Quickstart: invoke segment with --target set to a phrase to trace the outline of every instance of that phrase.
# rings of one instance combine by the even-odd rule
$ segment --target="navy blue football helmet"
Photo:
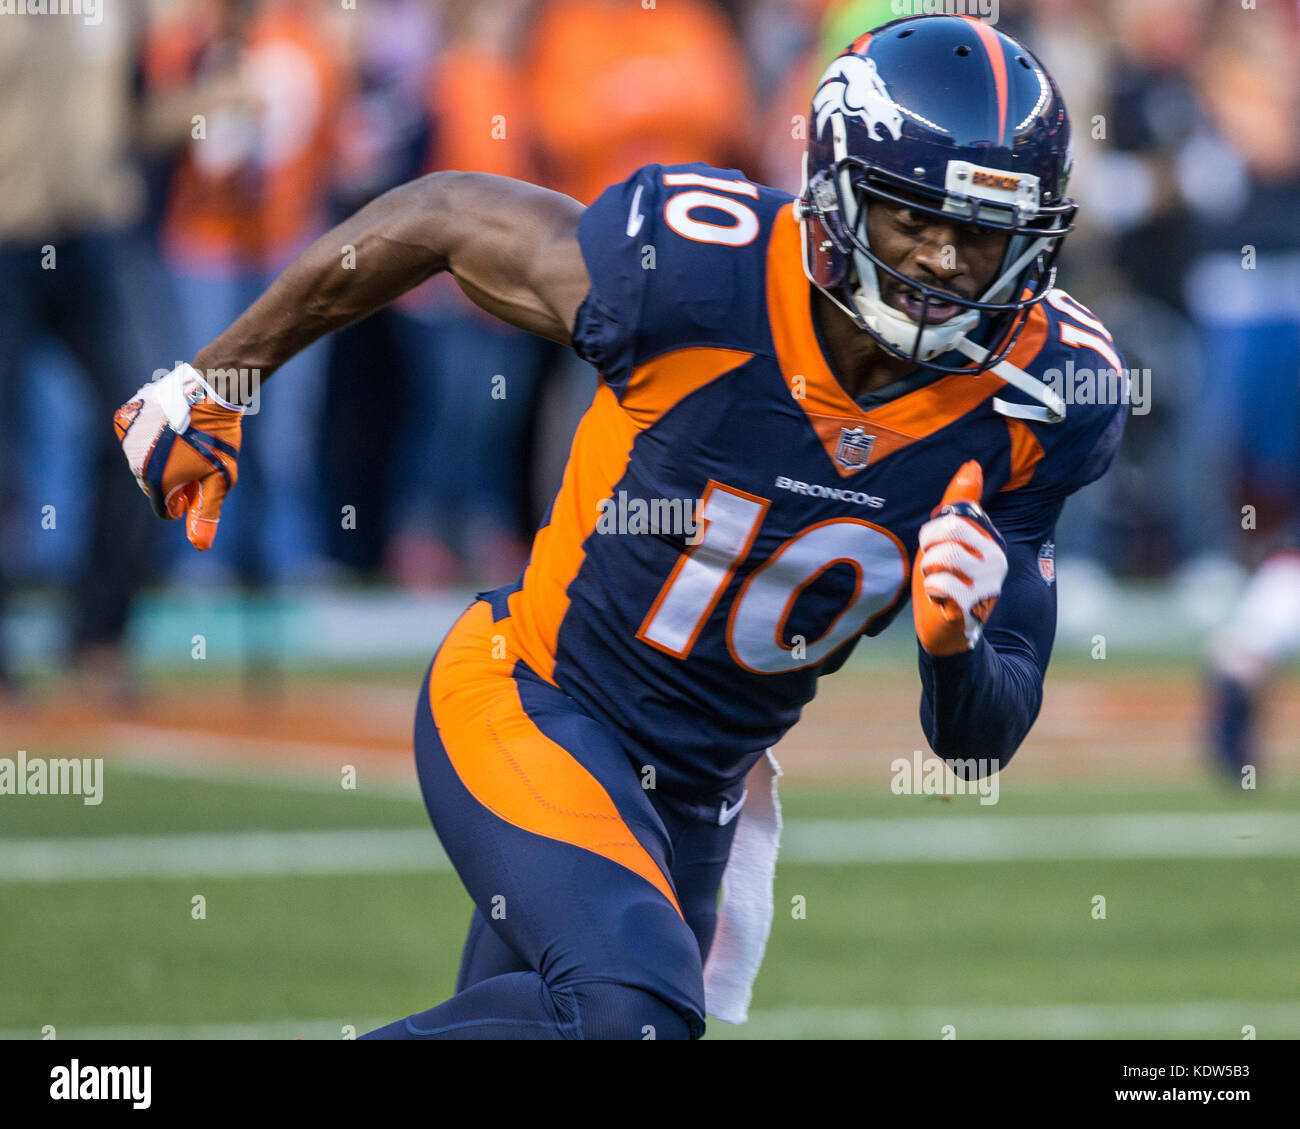
[[[1072,161],[1069,118],[1056,85],[1038,60],[1017,41],[972,17],[924,16],[896,20],[860,37],[829,66],[814,93],[799,213],[801,220],[805,271],[810,279],[892,355],[943,372],[979,372],[1001,364],[1010,352],[1032,309],[1054,284],[1056,260],[1077,208],[1065,194]],[[995,280],[977,299],[959,296],[906,277],[883,262],[872,250],[867,235],[867,213],[872,202],[882,202],[1008,234],[1007,248]],[[886,277],[902,285],[918,315],[914,318],[886,303],[881,292]],[[957,308],[945,321],[931,322],[928,311]]]

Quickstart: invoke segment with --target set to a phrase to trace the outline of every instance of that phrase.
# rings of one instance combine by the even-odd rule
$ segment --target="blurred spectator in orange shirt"
[[[348,62],[323,20],[316,0],[193,0],[153,28],[146,59],[146,79],[160,96],[215,74],[234,83],[243,97],[223,96],[195,107],[202,117],[186,128],[165,215],[163,247],[180,306],[189,356],[213,339],[257,298],[287,261],[323,228],[335,141],[335,125],[347,86]],[[223,511],[223,536],[203,558],[195,558],[176,537],[179,560],[197,575],[235,576],[248,581],[283,583],[308,579],[322,570],[323,552],[317,446],[327,344],[320,341],[286,365],[256,427],[246,429],[240,484]]]
[[[189,15],[160,26],[152,38],[147,64],[150,80],[161,91],[191,84],[196,73],[224,69],[237,71],[248,98],[241,104],[223,104],[204,117],[177,167],[164,228],[168,255],[190,266],[267,267],[279,265],[314,233],[321,223],[334,147],[334,126],[343,97],[343,62],[336,45],[322,27],[315,0],[203,0]]]
[[[700,161],[757,174],[753,159],[756,112],[748,67],[736,34],[716,6],[701,0],[662,0],[651,8],[631,0],[544,0],[532,28],[525,65],[526,93],[542,164],[539,182],[589,204],[609,185],[621,182],[642,165]],[[543,503],[560,480],[569,441],[597,386],[596,372],[572,353],[564,354],[551,375],[538,415],[539,443],[533,504]]]
[[[462,0],[448,6],[450,45],[439,58],[430,80],[429,103],[437,142],[430,156],[430,167],[486,172],[528,180],[537,176],[528,100],[517,60],[521,52],[521,11],[528,7],[517,0]]]
[[[745,166],[755,139],[749,135],[754,109],[748,69],[739,44],[728,22],[712,5],[698,0],[670,0],[649,9],[629,0],[547,0],[539,14],[529,47],[528,98],[546,165],[545,184],[587,203],[644,164],[701,161],[720,166]]]

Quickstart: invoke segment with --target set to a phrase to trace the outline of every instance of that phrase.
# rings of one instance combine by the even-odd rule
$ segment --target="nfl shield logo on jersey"
[[[835,455],[838,462],[846,468],[862,467],[867,465],[876,437],[872,435],[866,435],[861,427],[852,430],[842,427],[839,441]]]
[[[1038,566],[1041,576],[1048,585],[1053,584],[1055,579],[1054,542],[1049,539],[1041,545],[1038,555]]]

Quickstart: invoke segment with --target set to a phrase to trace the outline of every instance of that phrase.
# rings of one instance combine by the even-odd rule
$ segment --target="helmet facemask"
[[[815,238],[837,263],[829,278],[812,270],[812,256],[805,253],[805,269],[810,279],[892,356],[944,372],[973,372],[993,367],[1008,356],[1027,320],[1029,310],[1044,297],[1055,281],[1055,264],[1063,239],[1071,231],[1075,207],[1070,201],[1041,207],[1036,177],[986,169],[953,159],[948,162],[946,192],[889,172],[845,152],[843,117],[835,113],[830,120],[836,161],[808,181],[806,160],[801,212],[806,241]],[[968,299],[911,279],[883,262],[869,245],[868,211],[873,202],[904,206],[916,212],[1009,234],[997,275],[977,299]],[[920,296],[921,324],[886,302],[882,296],[881,272]],[[962,346],[968,339],[980,346],[981,364],[939,364],[935,359]],[[959,312],[945,321],[931,324],[925,316],[932,307],[957,306]]]

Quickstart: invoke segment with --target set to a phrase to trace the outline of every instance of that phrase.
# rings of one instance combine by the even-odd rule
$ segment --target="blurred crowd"
[[[0,15],[0,426],[0,623],[6,593],[25,585],[62,584],[72,596],[72,653],[79,662],[111,661],[136,593],[147,583],[288,586],[376,577],[420,592],[463,583],[485,588],[515,577],[562,467],[573,425],[595,386],[595,374],[566,351],[503,326],[476,310],[447,278],[435,279],[375,317],[308,349],[275,376],[246,429],[241,475],[213,549],[200,557],[176,526],[156,522],[129,476],[108,425],[112,409],[155,372],[190,358],[243,310],[303,246],[371,198],[421,173],[452,167],[532,179],[586,202],[645,162],[706,161],[797,192],[807,103],[821,67],[862,30],[927,5],[868,0],[141,0],[101,6],[102,19]],[[997,26],[1029,43],[1054,74],[1073,113],[1080,222],[1063,256],[1062,283],[1108,323],[1132,367],[1151,370],[1149,411],[1133,417],[1120,464],[1068,510],[1060,545],[1107,575],[1210,577],[1239,565],[1295,519],[1300,447],[1300,12],[1296,0],[1000,0]],[[1254,506],[1257,540],[1242,537],[1241,506]]]

